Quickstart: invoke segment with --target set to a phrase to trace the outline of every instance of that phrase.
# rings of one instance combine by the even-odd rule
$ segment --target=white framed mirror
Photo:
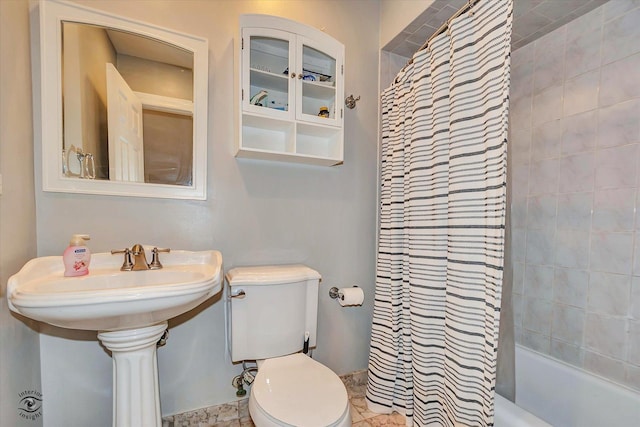
[[[40,150],[42,158],[42,191],[202,200],[206,200],[208,68],[208,40],[59,0],[41,0],[36,7],[32,29],[38,37],[32,37],[33,58],[41,63],[33,65],[35,139],[36,153]]]

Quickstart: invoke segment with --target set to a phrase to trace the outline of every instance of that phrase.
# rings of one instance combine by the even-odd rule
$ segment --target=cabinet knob
[[[292,72],[291,75],[290,75],[292,79],[296,77],[296,73],[294,72]]]

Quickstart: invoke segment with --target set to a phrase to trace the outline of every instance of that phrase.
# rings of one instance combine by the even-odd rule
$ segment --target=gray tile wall
[[[640,391],[640,135],[640,0],[612,0],[594,10],[513,52],[509,156],[513,166],[512,183],[512,209],[516,340],[526,346]]]

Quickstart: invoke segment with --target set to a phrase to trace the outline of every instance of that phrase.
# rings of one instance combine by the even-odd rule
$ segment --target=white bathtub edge
[[[532,414],[521,408],[509,400],[496,393],[495,396],[495,406],[494,427],[551,427],[551,425]]]
[[[640,417],[640,393],[628,387],[602,378],[587,371],[516,344],[516,401],[517,405],[556,426],[579,427],[600,427],[605,425],[611,427],[635,425]]]

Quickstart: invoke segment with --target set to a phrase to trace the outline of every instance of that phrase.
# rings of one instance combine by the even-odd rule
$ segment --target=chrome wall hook
[[[345,104],[347,107],[347,108],[351,109],[355,108],[356,104],[356,102],[360,100],[362,98],[359,96],[356,97],[358,98],[354,98],[354,97],[351,93],[345,100]]]

